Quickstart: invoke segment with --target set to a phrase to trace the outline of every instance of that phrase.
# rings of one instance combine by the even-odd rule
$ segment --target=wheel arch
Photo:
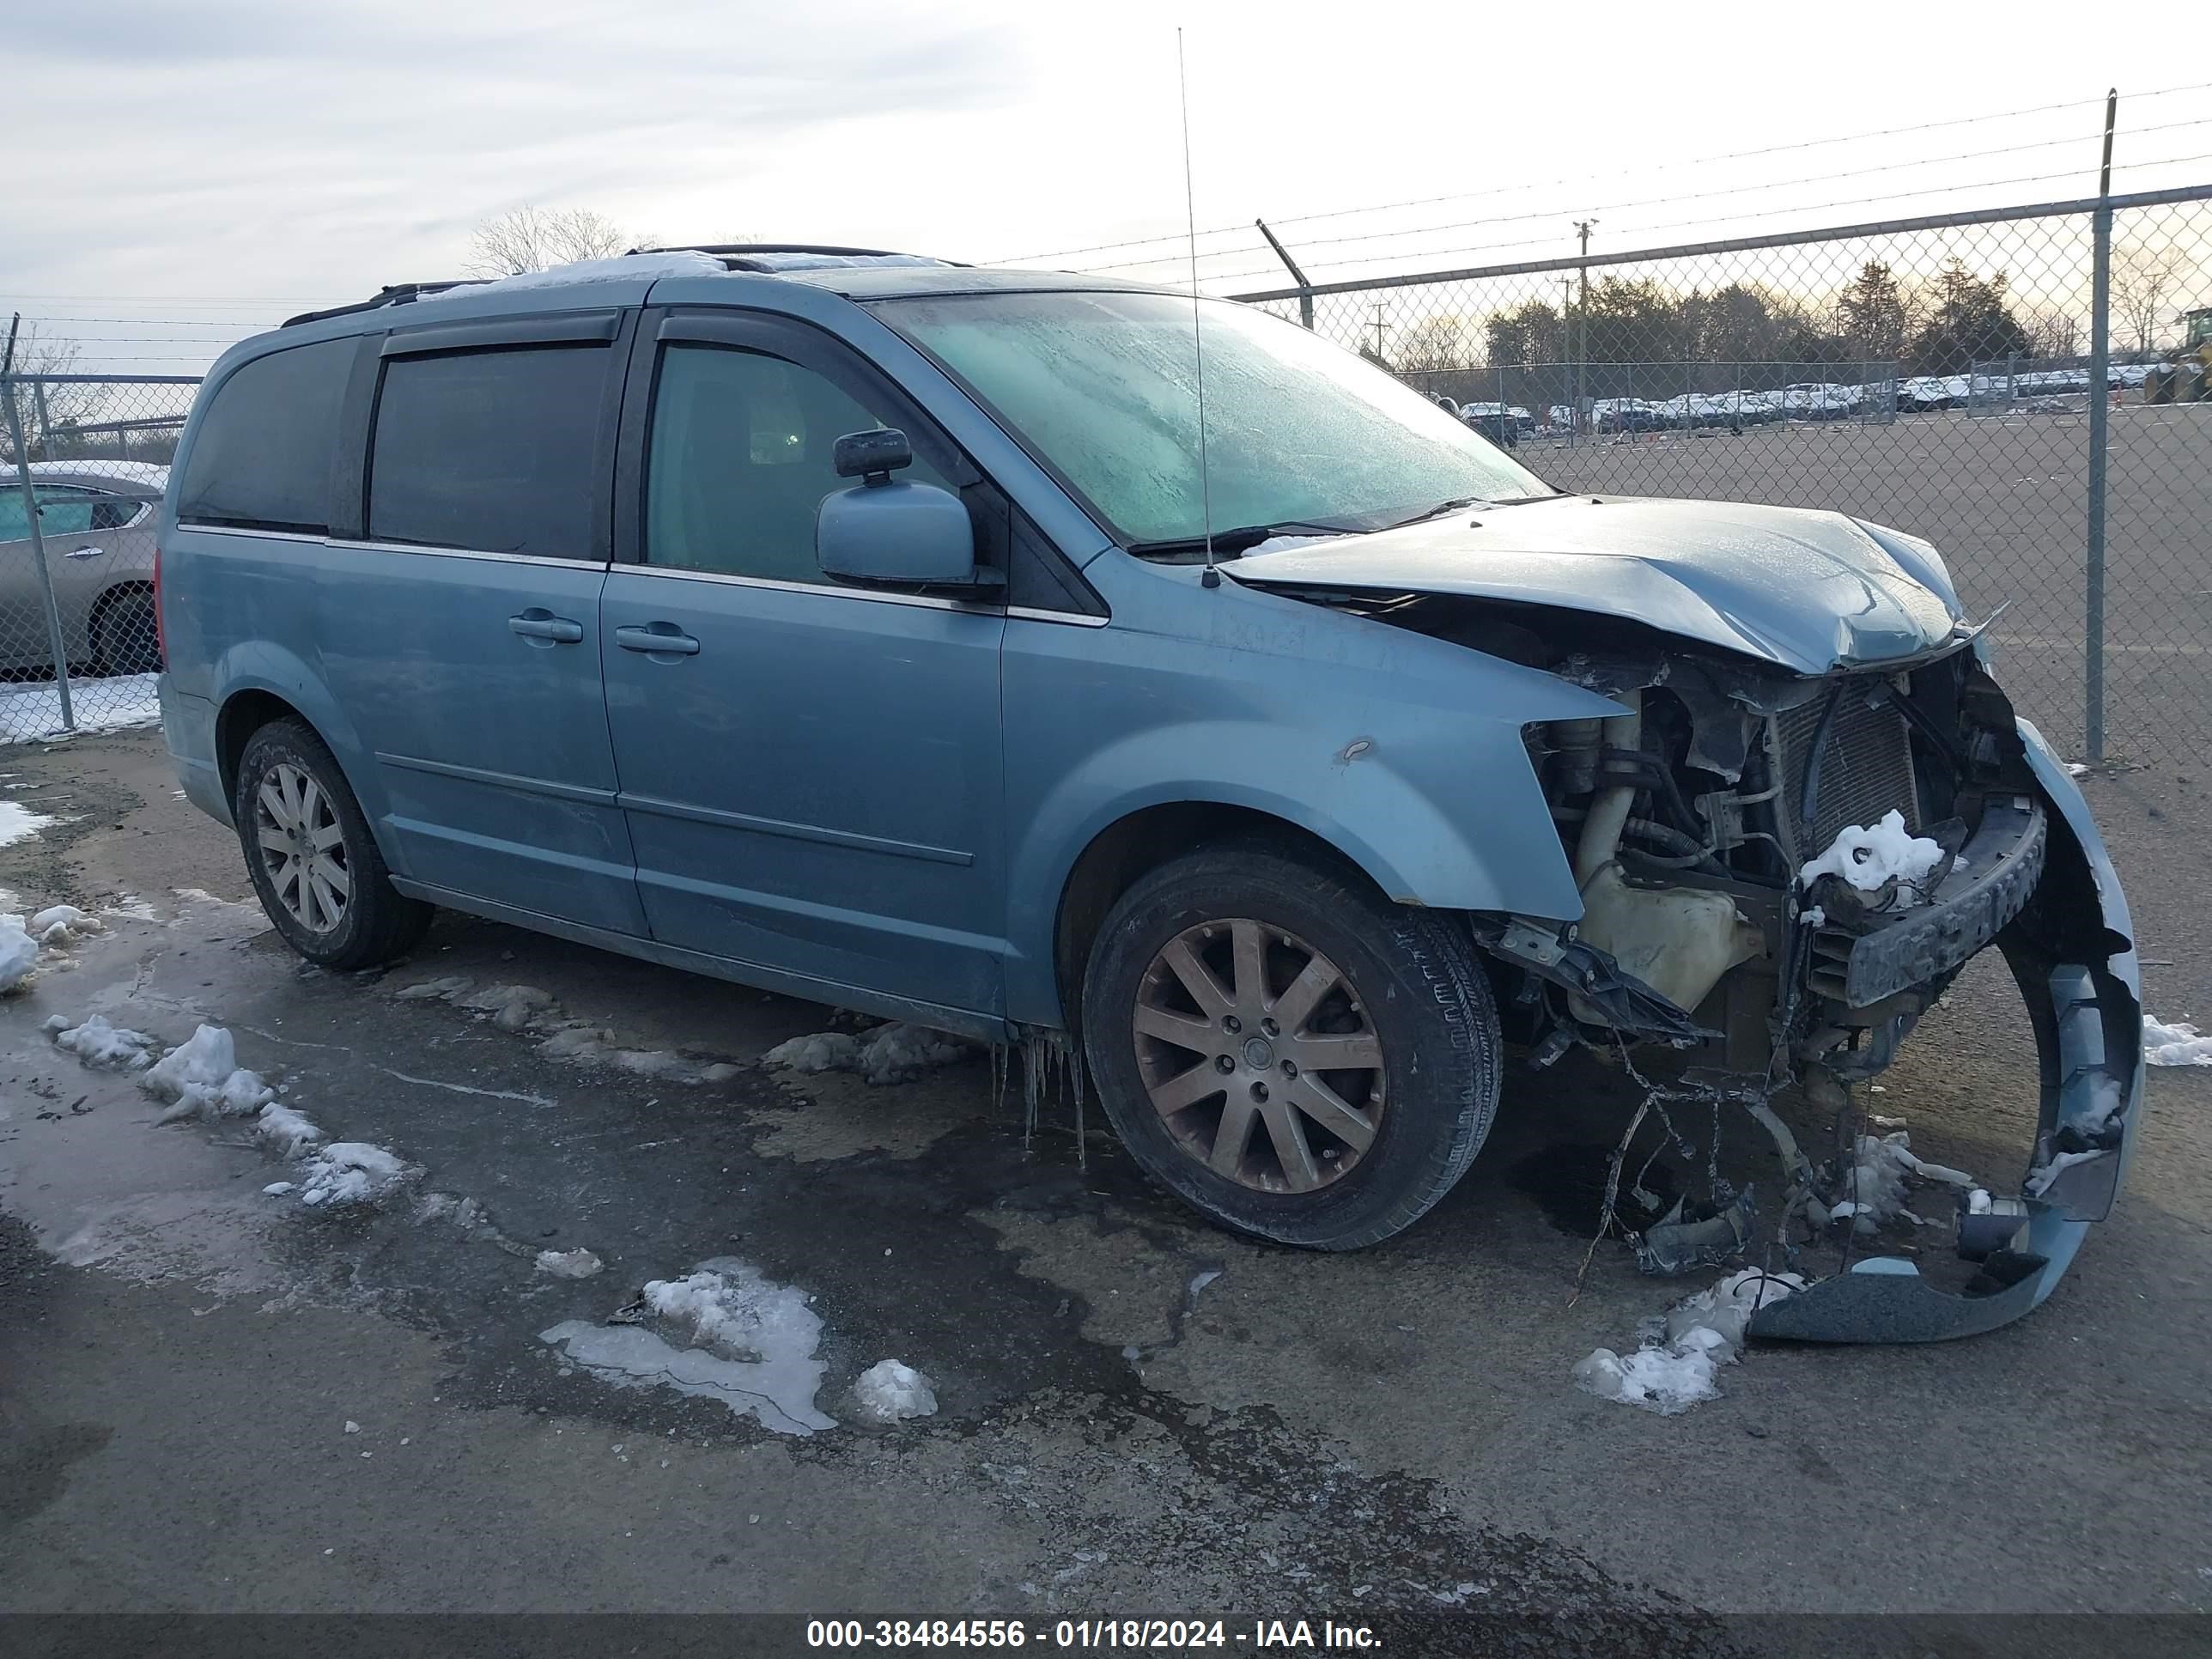
[[[1053,990],[1062,1029],[1074,1030],[1085,969],[1097,933],[1115,902],[1137,880],[1192,848],[1240,836],[1268,842],[1283,850],[1333,867],[1388,900],[1385,885],[1354,856],[1307,825],[1252,805],[1218,800],[1164,801],[1128,811],[1098,830],[1077,856],[1062,882],[1054,913],[1051,956]]]

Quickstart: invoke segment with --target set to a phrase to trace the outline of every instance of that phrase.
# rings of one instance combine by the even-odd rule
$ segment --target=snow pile
[[[650,254],[617,256],[580,260],[541,270],[509,276],[492,282],[465,285],[418,296],[417,304],[520,290],[562,287],[611,280],[728,274],[728,269],[718,258],[687,250]]]
[[[604,1381],[622,1387],[668,1387],[688,1395],[720,1399],[736,1413],[750,1414],[772,1431],[803,1435],[837,1425],[812,1403],[827,1365],[815,1356],[823,1328],[803,1291],[775,1284],[742,1261],[715,1257],[681,1279],[647,1282],[638,1301],[637,1316],[657,1316],[683,1332],[690,1346],[678,1347],[631,1320],[611,1328],[579,1321],[564,1322],[540,1333],[541,1340],[564,1351],[568,1359]]]
[[[93,1013],[72,1028],[64,1016],[55,1015],[46,1022],[46,1028],[58,1048],[76,1054],[83,1064],[96,1069],[135,1070],[149,1066],[159,1039],[132,1029],[114,1026],[105,1017]]]
[[[604,1262],[588,1249],[578,1248],[564,1252],[541,1249],[534,1258],[538,1270],[556,1277],[579,1279],[592,1276],[603,1271]]]
[[[23,917],[18,914],[0,915],[0,994],[17,990],[36,966],[41,946],[26,930]]]
[[[1573,1367],[1571,1376],[1577,1387],[1601,1398],[1672,1416],[1703,1401],[1721,1396],[1716,1376],[1720,1365],[1734,1363],[1744,1344],[1747,1323],[1758,1309],[1807,1286],[1800,1276],[1745,1269],[1677,1304],[1647,1334],[1642,1346],[1625,1356],[1601,1346]]]
[[[469,997],[457,999],[457,1006],[469,1011],[491,1013],[494,1024],[502,1030],[519,1032],[527,1029],[536,1017],[554,1005],[552,994],[535,987],[517,984],[490,987]]]
[[[2212,1036],[2200,1034],[2195,1025],[2185,1020],[2168,1024],[2146,1018],[2142,1024],[2145,1063],[2154,1066],[2212,1066]]]
[[[1881,1136],[1861,1133],[1856,1140],[1853,1164],[1842,1182],[1846,1197],[1824,1208],[1818,1199],[1809,1200],[1808,1218],[1819,1230],[1830,1221],[1850,1219],[1856,1233],[1872,1235],[1882,1223],[1902,1218],[1917,1224],[1927,1224],[1905,1206],[1908,1177],[1915,1176],[1966,1191],[1977,1187],[1974,1178],[1964,1171],[1921,1160],[1909,1150],[1909,1132],[1899,1129]]]
[[[930,1380],[922,1373],[893,1358],[885,1358],[862,1374],[856,1381],[854,1390],[856,1404],[863,1419],[883,1425],[935,1414],[939,1405]]]
[[[1901,811],[1893,809],[1874,825],[1845,827],[1820,856],[1802,866],[1800,883],[1808,889],[1821,876],[1832,873],[1862,892],[1875,892],[1893,878],[1911,904],[1917,899],[1917,885],[1943,860],[1943,848],[1934,840],[1909,835]]]
[[[77,734],[157,723],[161,718],[157,674],[152,672],[81,682],[72,677],[72,717]],[[39,738],[62,733],[63,725],[58,694],[52,681],[0,685],[0,731],[15,738]],[[6,813],[0,808],[0,844],[6,841]]]
[[[141,1086],[158,1099],[173,1103],[159,1121],[165,1122],[195,1115],[209,1116],[246,1115],[257,1113],[276,1097],[258,1073],[237,1067],[234,1041],[227,1028],[200,1024],[188,1041],[168,1052],[141,1078]]]
[[[272,1143],[284,1157],[296,1157],[324,1139],[323,1132],[311,1121],[295,1109],[280,1103],[272,1103],[263,1107],[256,1121],[256,1132],[260,1137]]]
[[[73,906],[64,904],[51,907],[29,918],[26,930],[46,948],[62,948],[106,930],[103,922]]]
[[[310,1206],[342,1206],[378,1201],[421,1174],[420,1170],[405,1164],[387,1150],[367,1143],[337,1142],[319,1148],[302,1165],[301,1202]]]
[[[963,1041],[921,1025],[896,1022],[880,1025],[858,1036],[833,1030],[796,1037],[776,1046],[762,1055],[763,1064],[805,1073],[855,1071],[869,1084],[880,1086],[912,1080],[924,1073],[964,1060],[972,1051]]]
[[[58,822],[53,817],[33,812],[18,802],[0,800],[0,846],[5,846],[35,836],[41,830]]]
[[[762,1057],[764,1065],[810,1074],[855,1069],[860,1054],[860,1041],[852,1035],[835,1031],[811,1034],[793,1038],[769,1048]]]

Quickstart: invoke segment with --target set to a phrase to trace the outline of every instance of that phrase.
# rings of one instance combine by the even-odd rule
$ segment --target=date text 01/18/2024
[[[1252,1651],[1374,1649],[1382,1644],[1370,1626],[1301,1620],[1259,1620],[1248,1629],[1231,1629],[1224,1620],[1069,1619],[1033,1627],[1021,1620],[810,1620],[806,1629],[806,1645],[814,1649],[1023,1648],[1032,1644],[1060,1650],[1182,1650],[1240,1648]]]

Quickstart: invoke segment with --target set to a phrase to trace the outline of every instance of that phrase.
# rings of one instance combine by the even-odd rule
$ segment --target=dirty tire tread
[[[240,757],[233,797],[233,812],[249,875],[265,914],[295,951],[314,964],[336,971],[353,971],[380,966],[404,956],[420,942],[434,915],[434,907],[400,894],[391,884],[389,871],[341,767],[330,750],[306,721],[290,717],[266,723],[251,735]],[[283,759],[304,768],[329,796],[343,829],[352,885],[344,924],[337,935],[318,936],[300,927],[276,897],[251,837],[255,799],[262,773]]]
[[[1139,878],[1115,905],[1093,942],[1085,977],[1081,1023],[1090,1068],[1125,1144],[1157,1181],[1214,1221],[1237,1231],[1309,1249],[1349,1251],[1387,1240],[1419,1219],[1461,1180],[1486,1139],[1497,1113],[1503,1042],[1492,988],[1456,918],[1391,903],[1355,871],[1263,835],[1230,841],[1170,862]],[[1229,1206],[1210,1200],[1198,1177],[1170,1179],[1144,1129],[1154,1110],[1136,1079],[1133,1050],[1121,1030],[1128,1014],[1115,989],[1133,986],[1158,944],[1131,942],[1130,933],[1180,893],[1243,888],[1321,913],[1397,969],[1395,983],[1441,1076],[1408,1075],[1395,1053],[1386,1134],[1417,1134],[1426,1141],[1389,1166],[1355,1168],[1322,1193],[1355,1185],[1368,1190],[1365,1202],[1328,1206],[1351,1211],[1316,1224],[1281,1214],[1281,1204]],[[1363,1005],[1375,1008],[1372,985],[1362,988]],[[1224,898],[1220,915],[1237,914],[1234,898]],[[1283,923],[1310,939],[1310,929]]]

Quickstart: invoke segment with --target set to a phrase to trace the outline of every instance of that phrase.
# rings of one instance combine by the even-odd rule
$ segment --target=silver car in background
[[[29,470],[65,653],[73,672],[112,675],[149,673],[160,667],[153,591],[156,507],[168,478],[166,466],[119,460],[73,459],[31,462]],[[29,508],[15,466],[0,467],[0,672],[52,668],[53,653],[31,534]]]

